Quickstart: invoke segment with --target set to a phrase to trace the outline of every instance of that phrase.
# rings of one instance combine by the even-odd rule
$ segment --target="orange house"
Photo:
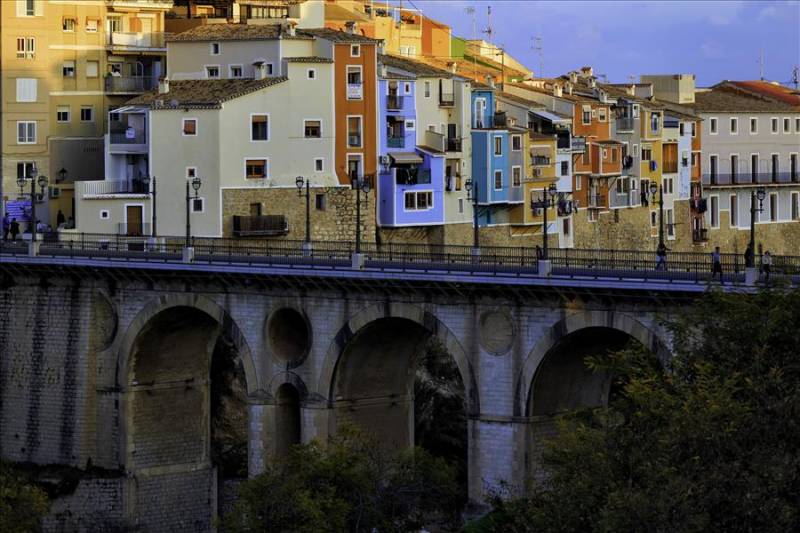
[[[305,30],[332,48],[334,67],[335,123],[335,168],[340,184],[351,184],[351,176],[375,176],[377,169],[377,57],[379,41],[362,35],[330,29]]]
[[[607,168],[612,167],[616,168],[621,160],[621,155],[613,148],[606,147],[607,160],[603,161],[603,149],[597,145],[597,141],[608,141],[610,137],[610,123],[611,117],[609,105],[591,99],[568,95],[563,95],[563,97],[574,101],[573,128],[573,135],[577,137],[585,137],[586,147],[584,152],[575,154],[573,158],[574,179],[573,188],[573,196],[581,206],[602,207],[607,206],[607,199],[608,187],[607,180],[590,179],[591,174],[599,174],[597,171],[604,162]],[[617,156],[616,160],[611,161],[612,154]]]

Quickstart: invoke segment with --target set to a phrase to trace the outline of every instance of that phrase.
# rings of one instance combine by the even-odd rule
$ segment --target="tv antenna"
[[[760,80],[764,81],[764,56],[763,49],[760,50],[760,51],[758,63],[759,63],[759,74]]]
[[[540,78],[544,78],[543,67],[543,59],[542,36],[535,36],[531,39],[533,40],[532,49],[534,51],[538,54],[539,60],[539,71],[538,75]]]
[[[481,32],[487,34],[488,38],[487,37],[488,42],[492,43],[492,37],[494,33],[493,28],[491,24],[491,6],[487,6],[487,28]]]
[[[464,10],[467,14],[471,16],[472,24],[472,40],[477,40],[476,18],[476,14],[475,16],[476,11],[473,6],[467,6]]]

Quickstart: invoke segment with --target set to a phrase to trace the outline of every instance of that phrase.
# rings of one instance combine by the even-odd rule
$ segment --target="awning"
[[[394,152],[389,154],[394,164],[419,164],[423,163],[423,159],[418,153],[414,152]]]

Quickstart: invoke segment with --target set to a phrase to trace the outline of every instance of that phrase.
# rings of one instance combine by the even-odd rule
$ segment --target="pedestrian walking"
[[[11,221],[10,225],[10,229],[11,241],[15,241],[17,236],[20,232],[20,228],[19,224],[16,219],[17,218],[13,218]]]
[[[717,274],[719,274],[719,278],[720,284],[724,284],[723,277],[723,273],[721,261],[720,247],[718,245],[712,253],[712,281]]]
[[[764,274],[765,278],[765,284],[769,284],[771,272],[772,263],[772,259],[771,255],[769,251],[765,251],[764,256],[763,254],[761,263],[762,267],[762,270]]]
[[[63,228],[63,227],[66,223],[66,218],[62,211],[60,210],[59,209],[57,215],[56,220],[57,224],[56,225],[57,228]]]
[[[10,229],[10,224],[11,222],[8,213],[6,213],[3,218],[2,222],[3,236],[3,240],[7,240],[8,238],[9,233]]]
[[[663,242],[658,245],[656,253],[657,257],[656,268],[657,272],[659,270],[666,271],[666,258],[668,249]]]
[[[749,242],[744,253],[745,265],[746,267],[751,268],[755,267],[755,260],[754,251],[752,246]]]

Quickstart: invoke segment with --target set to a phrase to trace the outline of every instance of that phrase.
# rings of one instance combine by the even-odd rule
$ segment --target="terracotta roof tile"
[[[797,112],[799,107],[770,98],[756,95],[731,87],[717,87],[709,90],[695,92],[695,104],[685,104],[696,112],[730,112],[734,113],[743,112]]]
[[[327,28],[316,28],[314,29],[305,29],[297,31],[297,35],[306,35],[325,39],[334,42],[365,44],[376,44],[382,42],[381,40],[368,37],[354,33],[345,32]]]
[[[273,77],[259,80],[251,79],[190,80],[178,80],[169,82],[169,92],[160,94],[157,90],[146,93],[126,102],[127,105],[148,105],[155,109],[156,101],[163,101],[164,108],[181,107],[181,108],[208,109],[218,108],[224,102],[287,81],[287,77]]]
[[[207,24],[197,26],[186,31],[168,37],[167,42],[204,41],[228,41],[285,39],[312,39],[312,37],[298,32],[293,36],[276,24],[262,25],[232,24]]]
[[[724,81],[716,86],[733,86],[749,92],[772,98],[791,105],[800,106],[800,92],[789,88],[766,81],[755,80],[749,81]]]
[[[292,63],[333,63],[333,60],[328,58],[316,56],[309,56],[307,57],[288,57],[283,59],[286,61]]]

